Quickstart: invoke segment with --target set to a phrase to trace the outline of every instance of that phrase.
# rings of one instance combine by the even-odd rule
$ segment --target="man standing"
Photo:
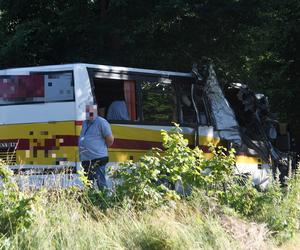
[[[96,178],[97,186],[101,189],[107,187],[106,183],[105,172],[105,166],[108,161],[108,148],[113,144],[114,138],[112,134],[111,128],[109,123],[103,118],[98,116],[97,111],[97,105],[86,105],[86,119],[83,123],[81,132],[79,140],[79,152],[80,160],[89,180],[94,181]]]

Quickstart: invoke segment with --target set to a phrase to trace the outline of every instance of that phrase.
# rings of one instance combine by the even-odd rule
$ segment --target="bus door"
[[[183,79],[175,79],[175,83],[177,91],[178,99],[179,115],[179,119],[181,127],[190,129],[193,128],[193,132],[189,136],[190,146],[198,146],[205,152],[209,152],[208,148],[208,144],[217,139],[214,136],[214,130],[212,125],[209,111],[206,98],[204,92],[202,88],[199,84],[195,84],[189,79],[188,81]]]

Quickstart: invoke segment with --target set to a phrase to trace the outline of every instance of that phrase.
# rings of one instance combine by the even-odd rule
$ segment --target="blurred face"
[[[95,105],[87,105],[86,108],[86,120],[93,121],[97,116],[97,106]]]

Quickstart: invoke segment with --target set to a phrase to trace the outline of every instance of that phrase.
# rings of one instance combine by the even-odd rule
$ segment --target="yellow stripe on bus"
[[[51,139],[53,135],[75,135],[75,128],[74,121],[65,121],[63,122],[58,122],[40,123],[20,124],[4,125],[0,125],[0,139],[10,139],[31,138],[47,138]]]

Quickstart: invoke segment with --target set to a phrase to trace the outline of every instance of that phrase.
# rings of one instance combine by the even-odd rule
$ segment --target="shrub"
[[[192,188],[205,188],[212,193],[223,192],[224,183],[233,172],[234,160],[234,151],[220,147],[210,146],[212,157],[208,159],[204,155],[203,151],[196,147],[192,150],[188,145],[188,140],[184,139],[180,129],[177,125],[170,133],[162,130],[163,144],[164,150],[154,149],[151,152],[144,156],[137,162],[128,161],[120,165],[113,173],[114,178],[119,179],[120,183],[116,188],[116,196],[121,200],[128,199],[134,202],[136,206],[144,207],[148,205],[152,205],[156,206],[171,200],[175,201],[181,198],[175,191],[175,187],[179,182],[183,189],[182,195]]]
[[[0,162],[0,177],[2,181],[2,185],[0,187],[0,237],[9,235],[15,233],[20,230],[25,230],[29,227],[33,220],[33,210],[32,203],[36,197],[33,195],[26,195],[20,191],[17,185],[12,178],[12,172],[5,166],[4,162]]]
[[[275,178],[267,190],[259,191],[253,184],[251,177],[238,176],[234,175],[233,167],[235,163],[235,159],[234,150],[229,150],[223,147],[210,145],[211,157],[209,158],[204,157],[204,153],[197,147],[193,149],[188,147],[188,141],[183,138],[180,128],[177,126],[169,133],[162,130],[163,144],[164,150],[156,149],[142,158],[136,163],[131,161],[123,163],[115,173],[115,177],[119,178],[123,181],[117,187],[116,195],[121,201],[128,200],[138,207],[155,206],[171,201],[175,201],[181,199],[180,195],[174,191],[175,184],[180,182],[184,189],[183,195],[188,188],[192,189],[194,188],[206,191],[206,196],[217,198],[219,203],[230,207],[248,219],[267,224],[269,228],[278,241],[281,242],[292,237],[299,228],[300,218],[300,178],[298,173],[291,178],[287,180],[286,187],[282,188],[280,184]]]
[[[299,170],[295,175],[287,179],[286,183],[286,187],[282,187],[276,182],[269,188],[267,192],[263,193],[262,194],[258,205],[262,208],[260,209],[261,213],[254,214],[254,218],[259,221],[263,221],[267,223],[269,228],[272,230],[278,242],[281,243],[293,237],[300,228],[300,175]]]
[[[227,190],[226,197],[222,196],[220,200],[222,204],[228,205],[248,219],[254,220],[261,223],[266,223],[274,236],[278,243],[281,243],[293,237],[300,228],[300,177],[299,173],[297,173],[286,181],[286,186],[282,187],[279,181],[275,179],[273,181],[268,187],[268,189],[263,191],[259,191],[253,186],[250,178],[242,183],[240,181],[236,181],[227,186]]]

